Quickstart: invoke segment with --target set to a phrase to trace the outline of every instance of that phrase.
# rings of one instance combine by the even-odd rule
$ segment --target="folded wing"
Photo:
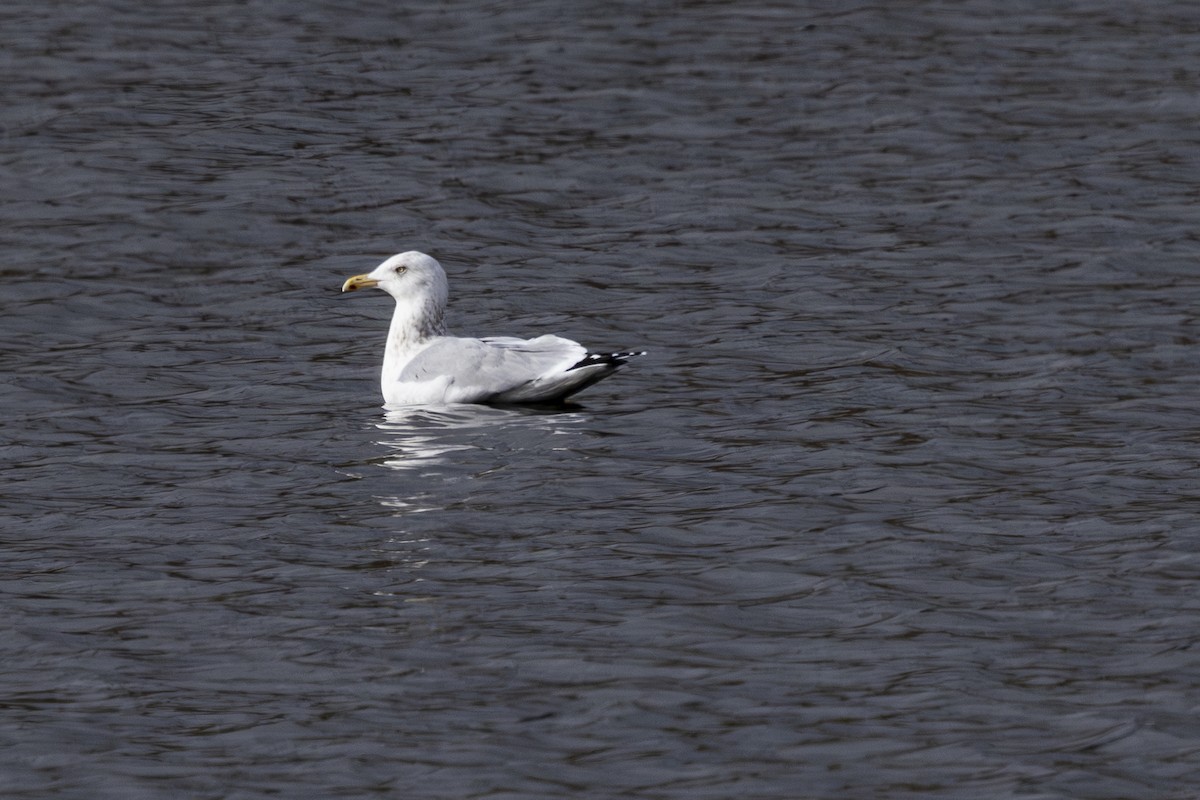
[[[634,353],[590,354],[578,343],[553,335],[545,335],[529,340],[511,337],[471,338],[439,337],[415,356],[401,371],[398,380],[403,383],[444,382],[446,387],[443,402],[453,403],[482,402],[505,403],[553,402],[560,401],[611,374]]]

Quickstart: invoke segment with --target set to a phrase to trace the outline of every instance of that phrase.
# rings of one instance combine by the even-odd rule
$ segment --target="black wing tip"
[[[568,371],[589,366],[606,365],[616,368],[624,364],[631,358],[646,355],[648,351],[626,351],[610,353],[588,353],[578,362],[569,368]]]

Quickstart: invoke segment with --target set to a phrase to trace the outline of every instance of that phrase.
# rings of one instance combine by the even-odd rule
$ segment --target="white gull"
[[[448,294],[446,275],[438,261],[422,252],[410,251],[390,257],[371,272],[346,279],[342,292],[374,287],[381,289],[397,300],[386,343],[380,384],[386,405],[476,403],[513,404],[522,403],[557,403],[611,374],[639,352],[590,353],[580,344],[553,334],[530,339],[507,337],[466,338],[447,335],[443,320]]]

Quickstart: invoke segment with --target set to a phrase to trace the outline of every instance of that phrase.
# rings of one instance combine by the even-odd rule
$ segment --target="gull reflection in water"
[[[379,462],[390,469],[440,473],[439,467],[486,469],[486,460],[470,453],[524,449],[520,440],[512,439],[530,433],[559,435],[574,433],[588,416],[570,408],[495,407],[476,405],[454,405],[438,407],[407,406],[387,408],[383,420],[375,426],[387,435],[377,442],[391,452]]]
[[[375,593],[402,598],[405,603],[426,603],[437,599],[427,580],[427,567],[431,562],[445,563],[448,548],[446,530],[453,530],[460,514],[470,515],[479,503],[488,504],[504,494],[511,483],[504,474],[511,469],[520,477],[532,468],[544,469],[564,460],[573,460],[591,415],[576,409],[503,408],[474,405],[391,407],[375,425],[379,435],[376,442],[385,452],[370,462],[390,473],[371,476],[381,490],[373,497],[396,521],[392,536],[377,546],[380,556],[391,563],[386,584]]]

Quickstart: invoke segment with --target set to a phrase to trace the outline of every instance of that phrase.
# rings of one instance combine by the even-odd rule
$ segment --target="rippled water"
[[[1200,9],[1189,3],[849,3],[355,4],[10,4],[0,15],[0,140],[4,487],[0,544],[5,620],[0,727],[0,794],[7,798],[731,798],[1192,798],[1200,781],[1200,598],[1197,221]],[[467,407],[380,410],[376,375],[389,308],[383,294],[338,295],[340,280],[410,247],[434,253],[451,272],[451,328],[477,334],[561,333],[598,348],[647,348],[651,354],[558,411]]]

